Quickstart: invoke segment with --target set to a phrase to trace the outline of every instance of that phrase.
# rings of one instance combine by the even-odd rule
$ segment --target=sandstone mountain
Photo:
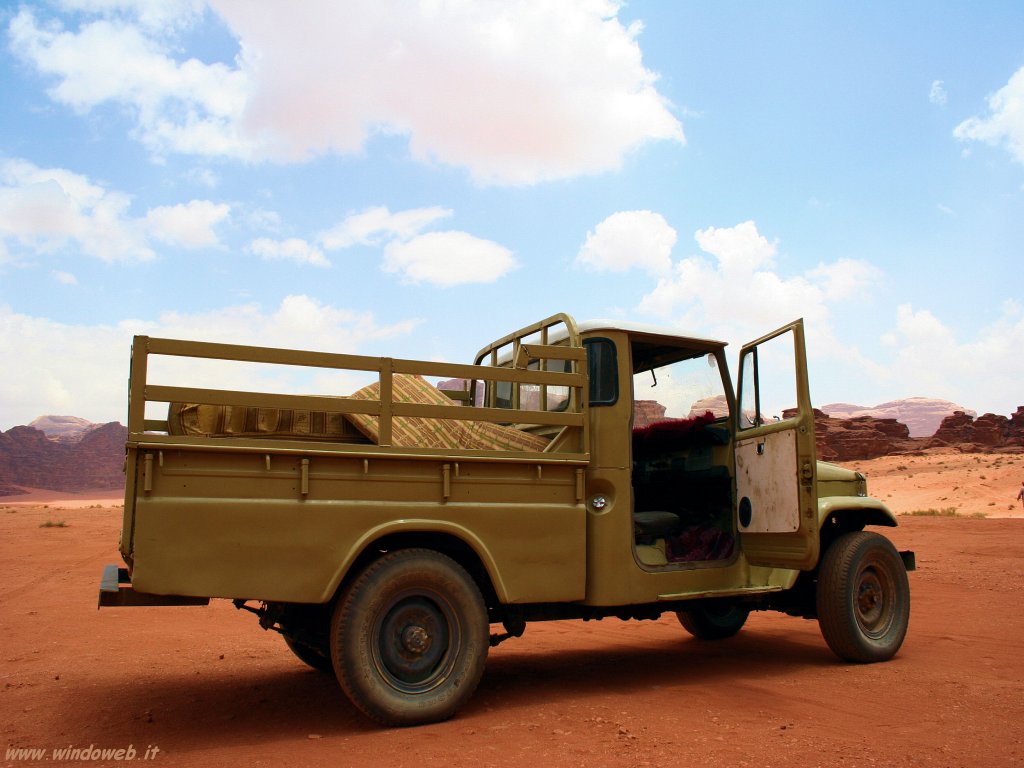
[[[40,430],[50,439],[60,442],[67,442],[72,443],[80,441],[86,433],[96,428],[98,425],[83,418],[73,416],[43,415],[30,422],[28,426]]]
[[[31,426],[17,426],[0,433],[0,496],[20,492],[18,486],[73,492],[118,488],[124,485],[123,464],[127,428],[116,422],[99,425],[93,424],[77,433],[77,440],[68,432],[74,432],[80,420],[70,417],[42,417],[34,421],[55,428],[55,437],[50,437],[41,429]]]
[[[868,407],[844,403],[833,403],[819,407],[821,412],[835,418],[846,419],[867,416],[877,419],[894,419],[908,426],[910,437],[928,437],[934,435],[944,418],[959,412],[975,417],[977,413],[962,406],[946,400],[922,397],[911,397]]]

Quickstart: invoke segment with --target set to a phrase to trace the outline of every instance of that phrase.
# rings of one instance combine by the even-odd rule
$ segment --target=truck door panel
[[[735,450],[736,472],[736,520],[742,548],[749,562],[756,565],[789,568],[810,569],[817,563],[819,543],[815,481],[816,463],[814,420],[809,393],[802,319],[798,320],[743,347],[740,360],[738,406],[734,415],[737,439]]]

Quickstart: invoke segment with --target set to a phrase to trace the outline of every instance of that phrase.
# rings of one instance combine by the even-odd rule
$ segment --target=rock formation
[[[945,447],[954,446],[966,450],[982,452],[1017,447],[1024,447],[1024,406],[1018,406],[1016,412],[1009,417],[988,413],[974,419],[970,414],[960,411],[946,417],[928,443],[928,447]]]
[[[19,492],[17,486],[48,489],[69,492],[119,488],[124,485],[123,462],[127,428],[116,422],[94,426],[80,434],[78,441],[51,439],[41,430],[31,426],[17,426],[0,434],[0,496]]]
[[[638,400],[634,402],[633,414],[634,416],[634,429],[641,428],[665,418],[666,407],[653,400]]]
[[[935,398],[912,397],[868,407],[844,403],[835,403],[821,406],[821,411],[834,418],[850,419],[862,416],[869,416],[879,419],[895,419],[907,425],[911,437],[928,437],[934,434],[944,418],[959,411],[976,417],[976,412],[949,401]]]
[[[863,460],[914,449],[916,440],[911,439],[908,426],[892,418],[876,418],[869,416],[860,416],[849,419],[833,418],[815,408],[815,427],[818,459],[829,461]]]

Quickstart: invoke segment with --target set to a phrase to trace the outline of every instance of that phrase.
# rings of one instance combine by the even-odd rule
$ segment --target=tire
[[[326,648],[322,651],[303,643],[298,642],[287,636],[284,636],[284,640],[287,646],[297,658],[309,666],[318,671],[328,673],[333,673],[334,671],[331,658]]]
[[[743,627],[749,615],[749,611],[734,604],[712,604],[704,606],[697,606],[685,611],[678,611],[676,615],[683,628],[697,639],[704,640],[721,640],[735,636]]]
[[[472,696],[482,676],[489,647],[489,618],[479,589],[467,572],[451,558],[430,550],[410,549],[391,552],[370,565],[348,588],[337,604],[331,624],[331,654],[338,682],[356,707],[373,720],[388,726],[405,726],[437,722],[450,718]]]
[[[827,644],[838,657],[851,662],[868,663],[888,660],[897,653],[906,635],[910,612],[910,592],[906,570],[900,557],[889,540],[874,532],[855,532],[841,535],[826,551],[820,566],[816,594],[816,604],[820,629]]]

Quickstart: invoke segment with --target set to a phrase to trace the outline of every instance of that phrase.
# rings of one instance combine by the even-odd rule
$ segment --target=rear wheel
[[[855,662],[878,662],[891,658],[902,645],[909,624],[910,594],[906,570],[899,555],[889,540],[874,532],[852,532],[839,537],[826,551],[819,570],[816,600],[820,629],[825,640],[834,653],[842,659]]]
[[[713,604],[704,606],[696,606],[685,611],[678,611],[676,615],[680,623],[686,631],[695,637],[702,640],[720,640],[735,636],[744,625],[749,615],[749,611],[734,604]]]
[[[385,725],[409,725],[436,722],[449,718],[471,697],[482,675],[489,647],[489,626],[486,608],[478,587],[466,571],[451,558],[431,550],[413,549],[390,552],[370,565],[347,589],[335,609],[331,634],[331,652],[338,681],[354,704],[369,717]]]
[[[333,665],[327,648],[322,649],[316,648],[311,645],[297,641],[287,636],[283,636],[287,646],[297,658],[309,666],[321,672],[333,673]]]

